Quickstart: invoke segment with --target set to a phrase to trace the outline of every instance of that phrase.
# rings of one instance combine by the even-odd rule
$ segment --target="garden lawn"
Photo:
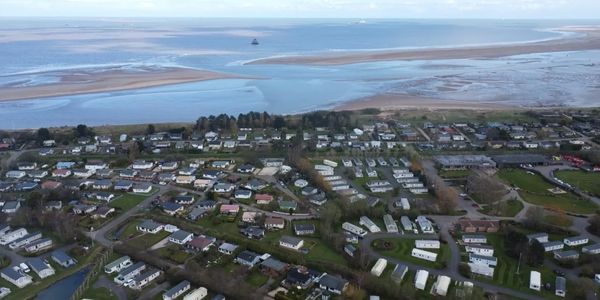
[[[398,239],[389,238],[391,239],[380,239],[373,242],[374,243],[386,241],[392,243],[392,249],[388,250],[378,250],[374,248],[377,252],[385,256],[427,267],[439,269],[443,269],[448,261],[450,256],[450,250],[447,244],[441,243],[440,249],[422,249],[424,250],[438,254],[436,262],[429,261],[414,257],[411,254],[413,248],[415,248],[415,239],[396,238]]]
[[[548,291],[542,288],[542,292],[536,292],[530,289],[529,288],[529,279],[531,271],[539,271],[542,275],[542,283],[550,282],[550,283],[554,284],[555,276],[552,271],[542,267],[532,268],[521,262],[519,269],[519,273],[517,275],[518,260],[508,256],[505,254],[503,238],[500,234],[487,234],[488,244],[493,246],[495,250],[494,255],[498,260],[498,264],[495,271],[493,280],[480,276],[474,277],[478,280],[490,282],[516,290],[534,294],[541,296],[545,299],[563,299],[554,295],[554,289]]]
[[[111,300],[116,298],[116,295],[114,294],[108,289],[104,287],[99,287],[101,288],[96,288],[88,289],[82,296],[83,299],[106,300]]]
[[[137,247],[140,249],[147,249],[151,247],[153,245],[164,239],[170,235],[171,234],[165,231],[159,231],[161,232],[155,234],[147,233],[144,234],[140,236],[127,241],[130,245]]]
[[[566,211],[579,214],[591,214],[595,212],[598,207],[592,202],[586,199],[580,198],[572,193],[560,194],[554,195],[547,190],[556,187],[547,182],[538,174],[530,174],[526,171],[518,169],[503,169],[498,172],[498,176],[507,182],[519,188],[519,193],[523,200],[533,204]]]
[[[513,217],[517,215],[524,207],[524,206],[521,201],[510,199],[512,200],[507,200],[504,207],[502,207],[501,211],[498,213],[492,213],[492,209],[490,205],[484,205],[480,212],[484,214],[503,217]]]
[[[554,173],[556,177],[584,191],[595,195],[600,197],[600,172],[573,171],[558,171]]]
[[[123,194],[116,199],[109,203],[109,206],[120,210],[123,212],[127,211],[132,208],[134,207],[148,197],[148,195],[139,195],[127,193]]]
[[[249,274],[246,280],[249,284],[256,287],[260,287],[267,283],[269,278],[269,277],[266,276],[257,271],[253,271],[253,272]]]

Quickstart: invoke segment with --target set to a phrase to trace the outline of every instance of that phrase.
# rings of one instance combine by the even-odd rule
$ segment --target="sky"
[[[496,18],[543,19],[547,18],[558,19],[600,19],[600,0],[0,0],[0,17],[36,16],[47,17],[255,17],[340,18]]]

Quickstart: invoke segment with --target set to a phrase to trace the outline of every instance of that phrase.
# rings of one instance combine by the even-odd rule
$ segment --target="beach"
[[[384,61],[440,60],[447,59],[489,59],[524,54],[592,50],[600,50],[600,29],[596,27],[567,27],[559,29],[560,31],[579,34],[575,36],[567,36],[552,40],[524,43],[520,43],[466,47],[430,48],[406,50],[380,51],[366,51],[316,55],[275,57],[255,60],[247,64],[279,64],[302,65],[340,65]]]
[[[240,78],[239,76],[209,71],[176,67],[163,67],[159,68],[145,67],[139,67],[132,69],[109,68],[103,69],[67,70],[47,72],[39,72],[33,75],[42,76],[53,76],[58,77],[59,81],[29,86],[0,86],[0,101],[8,101],[45,98],[52,97],[95,93],[119,91],[193,82],[221,79]]]
[[[342,103],[332,109],[336,111],[360,110],[370,108],[376,108],[382,111],[389,111],[405,109],[443,110],[497,110],[516,109],[519,107],[504,104],[489,102],[474,102],[450,100],[446,100],[430,98],[405,94],[383,94]]]

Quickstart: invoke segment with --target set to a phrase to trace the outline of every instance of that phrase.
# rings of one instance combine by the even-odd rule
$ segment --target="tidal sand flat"
[[[386,61],[438,60],[449,59],[487,59],[526,54],[590,50],[600,49],[600,27],[564,27],[559,31],[577,34],[576,36],[570,36],[562,38],[544,41],[526,43],[490,45],[473,47],[432,48],[408,50],[378,51],[363,51],[357,52],[299,56],[289,56],[260,59],[249,62],[249,64],[286,64],[309,65],[340,65],[371,62]]]
[[[93,69],[76,69],[31,73],[25,75],[29,76],[50,78],[54,77],[58,80],[33,85],[18,80],[0,86],[0,101],[7,101],[83,94],[130,90],[167,85],[221,79],[239,78],[238,76],[217,72],[177,67],[162,67],[141,66],[130,68],[116,67]]]

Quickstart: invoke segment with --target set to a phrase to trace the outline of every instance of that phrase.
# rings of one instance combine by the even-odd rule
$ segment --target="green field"
[[[483,208],[479,211],[484,214],[503,217],[513,217],[517,215],[524,207],[524,206],[521,201],[517,200],[514,200],[510,199],[512,200],[507,200],[504,207],[503,206],[500,212],[492,212],[492,207],[488,205],[483,206]]]
[[[566,211],[581,214],[591,214],[595,212],[598,207],[592,202],[586,199],[581,198],[572,193],[554,195],[547,190],[556,187],[547,182],[538,174],[531,174],[523,170],[517,169],[503,169],[498,172],[499,177],[508,183],[520,189],[519,193],[523,200],[533,204]]]
[[[538,268],[532,268],[521,262],[519,269],[518,266],[518,260],[507,256],[504,249],[503,236],[496,234],[486,234],[488,240],[488,244],[493,246],[495,250],[494,255],[498,260],[498,264],[495,271],[493,280],[480,276],[474,277],[478,280],[490,282],[513,289],[535,294],[541,296],[546,299],[561,299],[554,295],[554,290],[550,291],[543,290],[540,292],[536,292],[530,289],[529,288],[529,281],[530,271],[539,271],[542,275],[542,283],[550,282],[553,284],[555,280],[555,276],[552,271],[542,267]],[[517,268],[520,271],[517,273]]]
[[[101,288],[96,288],[88,289],[82,296],[83,299],[106,300],[110,300],[116,298],[116,295],[110,290],[104,287],[99,287]]]
[[[567,216],[563,217],[559,217],[558,215],[548,215],[544,216],[544,222],[545,222],[549,224],[562,227],[568,227],[572,226],[573,222],[571,218]]]
[[[573,171],[558,171],[554,173],[556,177],[584,191],[597,196],[600,196],[600,172]]]
[[[249,284],[258,288],[262,286],[268,282],[269,278],[269,277],[266,276],[255,270],[251,273],[250,273],[246,279],[246,280]]]
[[[164,239],[170,235],[171,234],[165,231],[162,231],[156,234],[146,233],[138,237],[132,239],[127,242],[128,243],[133,246],[135,246],[139,248],[140,249],[148,249],[148,248]]]
[[[440,170],[438,173],[439,176],[443,178],[450,179],[454,179],[465,178],[469,176],[470,172],[470,170]]]
[[[149,196],[150,195],[132,194],[128,193],[120,196],[111,202],[109,204],[110,207],[113,207],[122,212],[127,211],[135,206],[141,202]]]
[[[447,244],[441,243],[440,249],[422,249],[428,251],[433,252],[438,254],[436,262],[432,262],[414,257],[411,254],[412,249],[415,248],[415,239],[409,239],[400,238],[396,239],[387,239],[375,240],[372,244],[380,243],[384,241],[392,243],[392,248],[389,250],[378,250],[378,253],[382,254],[382,255],[424,266],[439,269],[443,269],[448,261],[450,256],[450,251]],[[374,250],[378,248],[374,246]]]

